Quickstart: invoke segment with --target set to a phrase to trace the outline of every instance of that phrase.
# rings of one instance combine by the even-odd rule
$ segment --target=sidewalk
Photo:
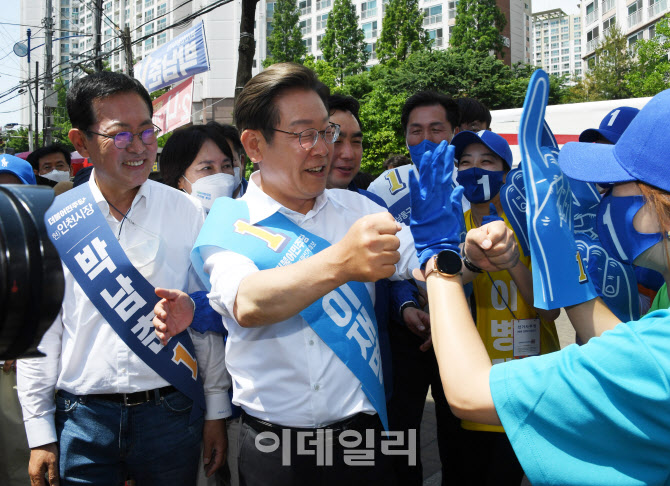
[[[436,429],[435,405],[430,391],[425,404],[423,419],[421,426],[421,459],[423,467],[423,486],[440,486],[442,477],[441,470],[441,465],[438,452]],[[562,348],[575,342],[575,332],[570,323],[564,310],[557,320],[556,325],[561,345]],[[531,486],[525,477],[521,486]]]

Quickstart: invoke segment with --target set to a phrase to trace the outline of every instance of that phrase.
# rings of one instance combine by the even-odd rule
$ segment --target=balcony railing
[[[602,9],[603,13],[608,11],[614,8],[615,6],[615,0],[603,0],[602,3]]]
[[[657,2],[648,8],[648,16],[650,19],[659,15],[667,10],[667,0],[662,0]]]
[[[599,41],[599,37],[597,37],[587,42],[586,47],[586,52],[588,53],[593,51],[598,47]]]
[[[424,26],[431,25],[437,23],[442,22],[442,13],[425,17],[424,16],[423,24]]]
[[[317,11],[320,10],[331,7],[332,5],[332,0],[322,0],[316,2],[316,7]]]
[[[585,20],[587,25],[591,24],[599,18],[599,11],[600,10],[596,9],[590,13],[586,15],[586,19]]]
[[[317,20],[316,25],[316,29],[318,30],[322,30],[326,28],[327,24],[327,19],[323,20]]]
[[[311,13],[312,12],[312,8],[313,7],[309,6],[300,9],[300,16],[306,15]]]
[[[363,20],[372,17],[376,17],[377,15],[377,8],[373,8],[371,9],[363,10],[360,17],[362,21]]]
[[[443,37],[437,37],[433,39],[434,43],[434,47],[442,47],[443,45]]]
[[[368,39],[377,37],[378,30],[376,29],[370,29],[372,30],[368,30],[364,31],[364,35],[365,39]]]
[[[628,27],[631,28],[638,24],[642,21],[642,10],[638,10],[628,16]]]

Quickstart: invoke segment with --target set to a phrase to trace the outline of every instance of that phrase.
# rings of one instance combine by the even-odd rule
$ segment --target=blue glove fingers
[[[463,206],[462,197],[463,199],[464,186],[458,186],[454,187],[450,196],[450,200],[454,213],[459,214],[463,214]]]

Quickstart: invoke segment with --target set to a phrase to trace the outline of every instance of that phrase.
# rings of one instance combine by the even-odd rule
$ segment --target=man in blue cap
[[[15,156],[7,154],[2,154],[0,161],[0,184],[36,184],[36,179],[32,167],[27,161]]]
[[[622,106],[611,110],[603,119],[600,124],[598,129],[588,129],[580,133],[579,142],[609,144],[615,144],[631,122],[639,112],[637,108]]]

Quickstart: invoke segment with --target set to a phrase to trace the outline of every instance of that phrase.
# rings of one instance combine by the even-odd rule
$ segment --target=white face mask
[[[208,176],[199,179],[191,184],[191,196],[197,199],[207,210],[211,209],[214,200],[220,197],[231,197],[237,184],[234,176],[226,173],[220,173]],[[190,182],[187,178],[183,176],[186,181]]]
[[[69,171],[62,171],[54,169],[54,170],[48,173],[41,175],[41,177],[57,182],[70,181],[70,176]]]
[[[235,189],[239,186],[241,182],[241,178],[240,169],[239,167],[234,167],[235,188]]]

